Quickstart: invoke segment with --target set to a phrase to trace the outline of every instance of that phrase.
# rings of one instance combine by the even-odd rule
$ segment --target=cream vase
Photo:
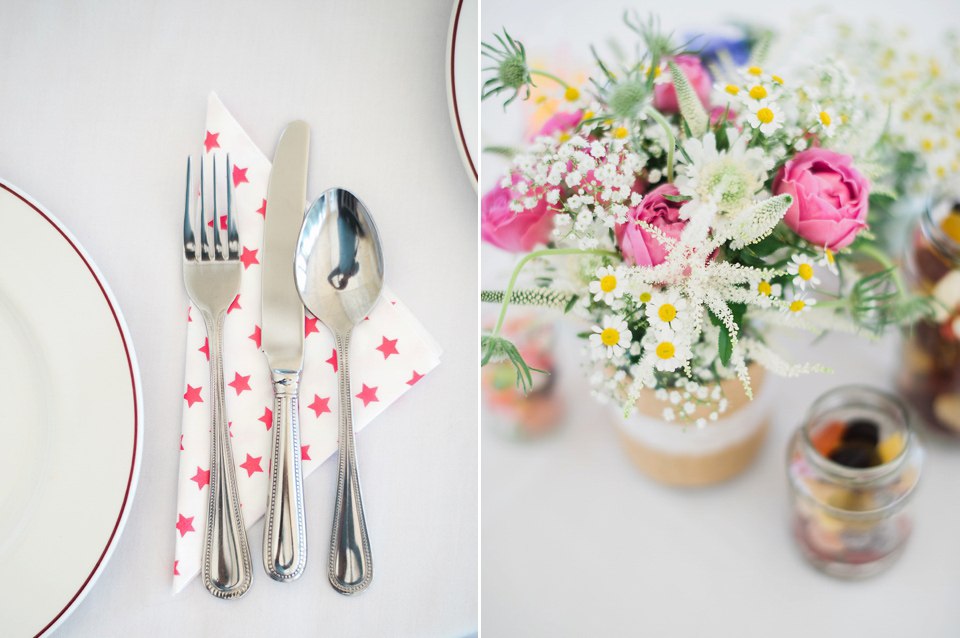
[[[629,457],[645,474],[664,484],[680,486],[706,486],[732,478],[747,468],[762,446],[770,419],[771,408],[767,389],[765,368],[753,363],[748,367],[754,396],[753,401],[748,398],[741,382],[735,378],[722,381],[720,385],[728,403],[727,410],[715,421],[709,421],[701,428],[691,423],[669,422],[662,418],[663,409],[670,404],[656,398],[653,390],[645,388],[630,417],[624,419],[618,406],[616,420],[622,443]],[[690,418],[707,418],[712,408],[700,405]],[[707,387],[712,391],[714,383]]]

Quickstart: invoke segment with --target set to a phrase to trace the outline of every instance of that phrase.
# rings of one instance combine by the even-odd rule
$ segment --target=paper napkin
[[[231,156],[243,272],[240,292],[228,311],[224,327],[224,369],[227,413],[244,520],[248,529],[262,517],[266,508],[272,428],[273,391],[266,359],[260,348],[261,255],[270,162],[238,125],[214,93],[209,96],[203,158],[207,163],[214,153]],[[361,429],[438,364],[442,348],[387,287],[375,309],[354,331],[350,347],[354,429]],[[178,491],[173,592],[178,593],[199,573],[209,491],[210,437],[209,349],[202,316],[191,306],[188,317]],[[336,358],[332,334],[323,324],[307,313],[305,325],[304,362],[300,388],[300,428],[305,478],[337,450],[338,420]],[[258,561],[260,538],[248,538],[255,565]],[[335,490],[335,485],[307,487]]]

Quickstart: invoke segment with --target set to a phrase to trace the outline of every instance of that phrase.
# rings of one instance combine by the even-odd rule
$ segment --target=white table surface
[[[116,2],[5,1],[0,11],[0,174],[49,209],[79,240],[104,274],[130,327],[140,367],[145,408],[143,463],[132,512],[112,559],[86,599],[56,632],[57,636],[207,636],[212,635],[459,636],[476,631],[478,608],[476,195],[462,167],[449,122],[443,65],[452,2],[428,0],[398,2],[228,1]],[[301,580],[293,585],[274,583],[259,569],[250,592],[237,602],[214,599],[197,580],[175,598],[171,594],[186,299],[181,276],[183,167],[185,155],[201,151],[208,94],[212,89],[269,158],[287,122],[305,119],[312,127],[307,199],[334,185],[360,193],[374,214],[383,237],[388,283],[445,349],[441,365],[360,434],[357,443],[377,576],[371,589],[354,599],[339,595],[327,584],[325,562],[335,487],[335,464],[328,462],[304,481],[313,559]],[[262,538],[262,521],[251,530],[251,540]]]
[[[501,438],[488,422],[495,417],[485,412],[482,418],[481,626],[486,636],[702,636],[747,638],[829,636],[921,636],[935,638],[960,635],[960,514],[956,504],[960,477],[960,444],[924,433],[928,456],[916,499],[916,531],[900,561],[878,578],[854,583],[833,580],[808,566],[795,548],[789,530],[785,459],[787,440],[814,398],[831,387],[852,381],[891,389],[899,355],[897,336],[875,345],[836,334],[813,346],[804,334],[790,345],[794,358],[830,365],[836,373],[789,380],[772,377],[778,399],[773,428],[754,465],[734,480],[708,489],[688,490],[665,487],[646,478],[631,463],[619,444],[611,415],[590,398],[578,364],[580,343],[570,325],[560,328],[558,392],[569,408],[565,421],[553,436],[535,443],[517,443]],[[545,0],[518,5],[510,1],[485,0],[482,13],[481,39],[504,26],[525,44],[530,58],[542,60],[559,50],[569,60],[591,60],[584,42],[605,42],[608,36],[627,37],[620,20],[624,3],[595,2],[564,11]],[[659,10],[668,29],[739,14],[782,25],[791,15],[789,4],[752,1],[721,3],[703,1],[676,3],[640,3],[638,11]],[[923,36],[960,22],[954,5],[944,2],[883,2],[836,4],[850,15],[876,17],[910,26]],[[491,100],[482,104],[482,144],[517,143],[523,124]],[[486,245],[481,250],[482,286],[503,288],[507,272],[503,254]],[[491,187],[506,165],[488,155],[483,158],[481,194]]]

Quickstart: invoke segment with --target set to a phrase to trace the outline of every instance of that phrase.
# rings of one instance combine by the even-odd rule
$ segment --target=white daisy
[[[812,298],[805,294],[798,295],[788,306],[782,308],[783,312],[788,314],[799,313],[809,311],[810,308],[816,304],[816,299]]]
[[[654,339],[653,357],[657,369],[663,371],[671,371],[683,366],[688,362],[692,355],[689,345],[672,330],[665,328],[657,331]]]
[[[795,275],[793,279],[793,284],[800,287],[801,290],[805,290],[808,283],[812,286],[816,286],[821,283],[819,278],[815,276],[814,269],[814,262],[812,258],[806,255],[800,254],[794,254],[791,259],[791,263],[787,267],[788,272]]]
[[[777,283],[772,284],[769,282],[764,280],[757,284],[756,290],[759,295],[756,303],[761,307],[765,308],[769,307],[774,299],[780,298],[782,291],[782,285]]]
[[[818,104],[813,104],[811,110],[813,117],[825,135],[829,137],[835,133],[839,119],[833,109],[826,108]]]
[[[602,301],[609,305],[624,295],[624,288],[622,284],[624,272],[622,267],[605,266],[599,269],[596,273],[597,279],[589,283],[589,291],[593,296],[594,301]]]
[[[638,303],[647,303],[651,302],[654,296],[654,291],[652,287],[646,284],[634,284],[631,289],[630,292],[634,299]]]
[[[751,114],[747,117],[747,122],[754,128],[759,128],[760,132],[767,136],[771,135],[783,126],[784,118],[783,112],[776,103],[767,99],[756,101],[750,101],[746,104]]]
[[[717,151],[715,134],[709,131],[702,140],[694,138],[684,141],[684,150],[691,161],[680,168],[676,184],[680,194],[694,198],[680,210],[681,218],[690,219],[695,212],[698,204],[706,203],[716,211],[725,214],[736,214],[753,205],[755,195],[762,187],[767,177],[768,161],[762,148],[747,149],[748,135],[736,135],[735,129],[727,128],[728,139],[736,138],[726,151]]]
[[[646,304],[646,313],[651,326],[655,328],[664,327],[674,330],[680,330],[688,321],[691,315],[687,310],[687,300],[675,292],[662,295],[657,295]]]
[[[835,275],[839,274],[838,267],[835,258],[835,254],[831,249],[824,247],[824,254],[817,263],[821,266],[826,267],[829,271]]]
[[[615,356],[621,356],[630,345],[632,335],[627,326],[627,322],[619,317],[607,315],[603,317],[602,328],[594,325],[593,332],[589,338],[594,359],[605,357],[609,359]]]

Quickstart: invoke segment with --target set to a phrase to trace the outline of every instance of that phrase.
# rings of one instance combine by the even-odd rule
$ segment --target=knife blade
[[[277,581],[291,581],[299,578],[306,564],[305,516],[303,510],[301,455],[299,436],[298,389],[303,360],[304,310],[294,281],[294,256],[306,202],[306,178],[310,129],[306,122],[294,121],[285,129],[279,140],[268,185],[263,245],[261,284],[262,315],[261,328],[261,345],[271,372],[274,389],[272,468],[264,531],[263,559],[266,572]]]

